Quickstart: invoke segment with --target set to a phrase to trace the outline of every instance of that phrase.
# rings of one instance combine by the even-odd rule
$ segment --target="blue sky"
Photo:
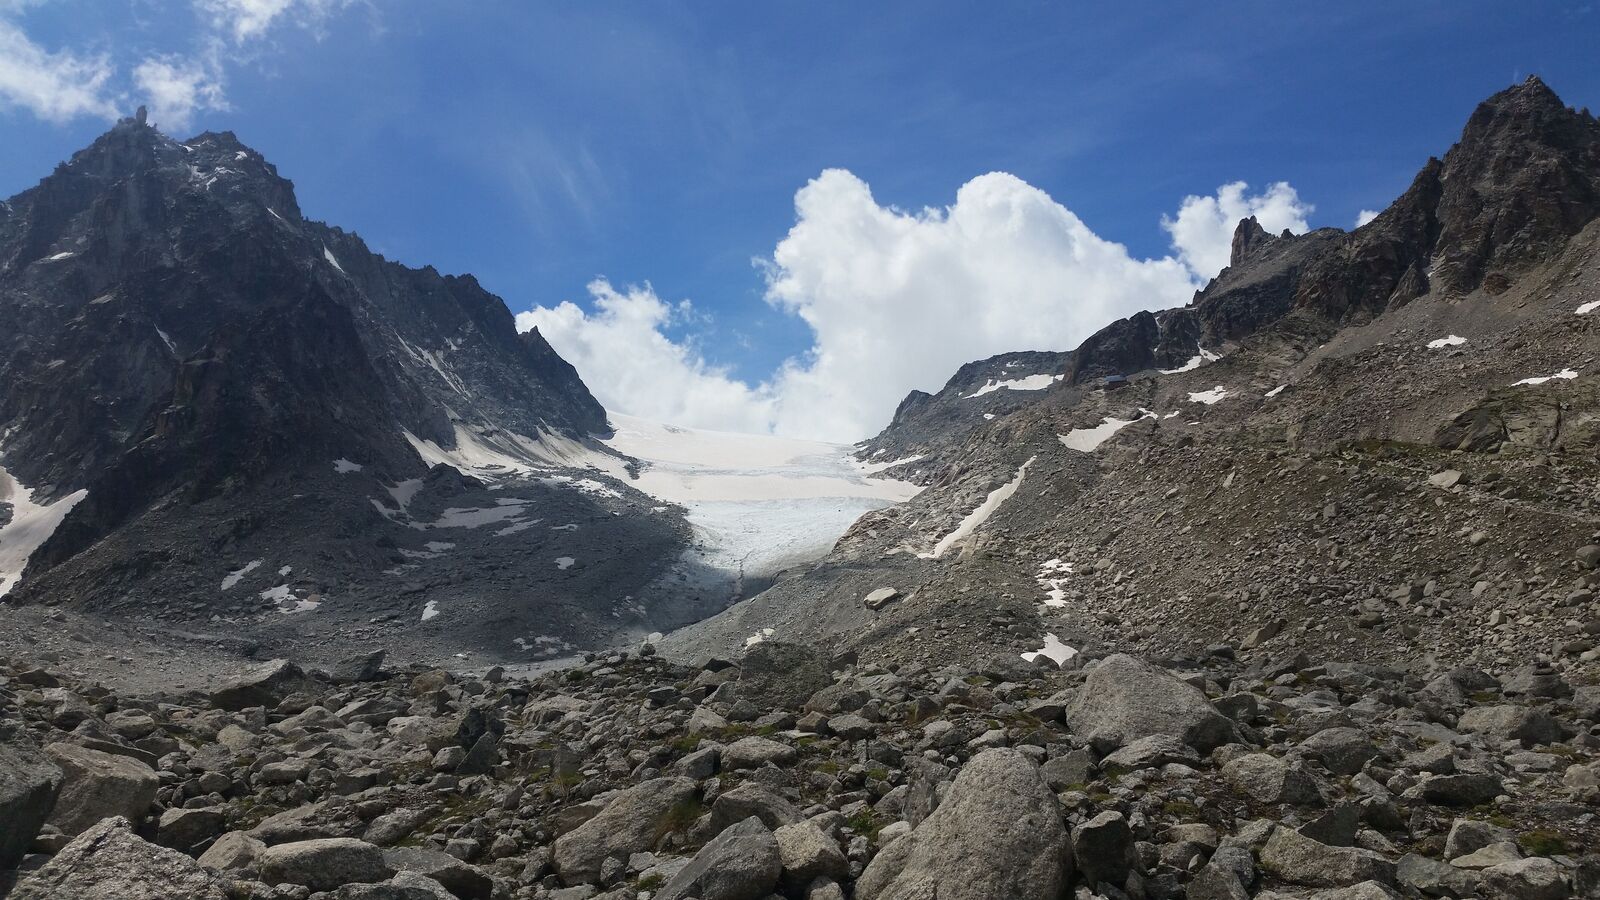
[[[584,315],[596,314],[591,279],[608,278],[617,297],[646,282],[670,311],[655,327],[682,363],[760,394],[783,363],[821,348],[809,298],[768,303],[774,272],[760,268],[796,223],[796,192],[829,168],[849,170],[884,208],[950,207],[964,183],[998,170],[1041,192],[1138,261],[1172,255],[1174,235],[1160,226],[1188,195],[1211,196],[1226,182],[1291,183],[1309,226],[1351,227],[1360,209],[1383,209],[1427,158],[1445,151],[1478,100],[1535,72],[1572,104],[1600,107],[1600,15],[1591,4],[1455,2],[1315,4],[859,3],[403,3],[308,0],[0,0],[0,196],[23,190],[106,127],[106,105],[128,109],[153,82],[134,77],[141,61],[165,62],[170,76],[215,88],[171,132],[232,129],[294,180],[305,213],[358,232],[392,259],[475,274],[516,312],[571,300]],[[24,97],[3,56],[22,41],[54,63],[102,64],[104,77],[77,111]]]

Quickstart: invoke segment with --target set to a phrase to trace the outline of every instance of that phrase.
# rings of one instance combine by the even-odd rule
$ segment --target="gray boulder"
[[[335,683],[346,684],[373,681],[378,678],[382,670],[382,665],[386,657],[386,651],[380,649],[362,654],[357,654],[344,658],[332,668],[331,677]]]
[[[459,900],[458,896],[437,882],[424,876],[403,872],[386,881],[374,884],[351,884],[343,886],[327,894],[328,900]]]
[[[1563,867],[1548,858],[1534,857],[1492,866],[1481,873],[1483,884],[1490,896],[1515,900],[1559,900],[1573,896],[1567,874]]]
[[[1396,865],[1376,852],[1356,848],[1328,846],[1288,828],[1276,827],[1260,852],[1260,867],[1290,883],[1316,887],[1342,887],[1375,880],[1385,885],[1395,883]]]
[[[794,762],[798,755],[797,751],[791,746],[759,736],[749,736],[738,740],[724,748],[721,753],[721,766],[724,771],[736,771],[741,769],[756,768],[769,764],[784,765]]]
[[[1087,885],[1105,883],[1119,887],[1126,881],[1135,859],[1133,834],[1122,812],[1105,811],[1072,830],[1072,854],[1083,882]]]
[[[1328,771],[1338,775],[1353,775],[1361,771],[1367,762],[1378,756],[1378,750],[1367,735],[1358,729],[1350,727],[1332,727],[1315,733],[1300,744],[1300,750],[1307,757],[1318,760]]]
[[[406,847],[388,850],[383,853],[384,860],[397,874],[422,876],[443,886],[452,894],[464,900],[488,900],[493,891],[493,880],[486,872],[445,852],[421,848]]]
[[[1263,803],[1274,804],[1311,804],[1322,801],[1316,783],[1305,773],[1292,767],[1285,761],[1264,753],[1253,753],[1235,758],[1223,766],[1222,775],[1235,790]]]
[[[939,805],[915,830],[891,844],[874,858],[856,883],[856,900],[916,900],[935,896],[944,900],[1055,900],[1071,876],[1070,850],[1055,800],[1036,765],[1014,749],[989,749],[967,762]]]
[[[796,888],[810,884],[814,879],[825,878],[834,881],[844,881],[849,874],[849,863],[834,840],[812,822],[803,822],[777,828],[773,834],[777,842],[785,883]]]
[[[172,808],[165,811],[160,818],[156,838],[159,845],[186,852],[195,849],[223,832],[226,827],[225,816],[222,809],[213,807],[199,808]]]
[[[1530,707],[1512,704],[1475,707],[1466,711],[1458,721],[1458,730],[1476,733],[1501,740],[1514,740],[1529,748],[1541,744],[1558,742],[1566,738],[1566,729],[1546,713]]]
[[[48,822],[69,835],[77,835],[106,818],[120,816],[133,822],[142,821],[156,797],[159,786],[159,777],[148,765],[129,757],[62,743],[52,743],[44,751],[63,773],[62,787]]]
[[[113,817],[98,822],[82,832],[40,869],[23,876],[10,895],[11,900],[170,900],[228,900],[224,883],[188,856],[141,840],[125,818]]]
[[[729,827],[702,848],[689,864],[668,880],[654,896],[655,900],[761,900],[771,894],[778,882],[783,867],[778,841],[760,820],[753,817]]]
[[[298,666],[286,659],[276,659],[249,668],[241,674],[227,681],[213,692],[210,698],[212,705],[220,709],[236,711],[252,707],[274,707],[292,692],[315,689],[315,685]]]
[[[384,860],[383,851],[374,845],[353,838],[327,838],[281,844],[266,848],[260,859],[260,878],[267,884],[296,884],[308,887],[313,891],[328,891],[350,883],[371,884],[389,879],[395,872]]]
[[[1169,735],[1204,752],[1236,739],[1233,722],[1216,710],[1199,689],[1154,666],[1121,653],[1106,658],[1091,670],[1065,718],[1074,731],[1088,737],[1097,747],[1110,750],[1152,735]]]
[[[553,846],[552,862],[556,870],[568,884],[597,881],[601,865],[607,857],[616,856],[625,859],[632,853],[650,850],[672,826],[674,818],[682,816],[693,803],[697,789],[696,782],[680,777],[664,777],[647,781],[619,793],[596,815],[558,839]]]
[[[770,829],[775,829],[801,821],[802,816],[793,803],[758,782],[744,782],[718,795],[712,805],[711,814],[713,828],[717,831],[754,816]]]
[[[768,640],[758,643],[746,650],[740,662],[740,671],[735,690],[738,697],[764,709],[777,708],[798,709],[815,693],[833,682],[827,658],[807,648],[796,644]]]
[[[246,832],[236,831],[223,834],[198,858],[201,865],[224,872],[254,872],[267,845]]]
[[[0,821],[7,824],[0,832],[0,872],[14,868],[23,856],[53,807],[63,779],[62,771],[38,747],[19,725],[0,722]]]

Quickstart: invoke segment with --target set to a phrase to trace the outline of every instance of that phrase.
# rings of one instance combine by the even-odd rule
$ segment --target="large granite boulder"
[[[63,774],[62,787],[48,822],[69,835],[77,835],[106,818],[119,816],[138,823],[145,817],[156,798],[160,782],[156,772],[144,763],[126,756],[116,755],[65,743],[52,743],[44,750]]]
[[[1071,863],[1067,838],[1054,797],[1036,764],[1014,749],[989,749],[976,756],[964,766],[938,807],[913,831],[893,842],[873,859],[856,884],[856,900],[916,900],[936,896],[941,900],[1056,900],[1070,877]]]
[[[129,822],[120,816],[102,820],[81,833],[41,868],[22,877],[10,896],[12,900],[190,900],[229,900],[224,883],[193,859],[181,853],[146,842],[135,835]]]
[[[0,822],[6,825],[0,829],[0,871],[14,868],[23,856],[53,807],[63,779],[61,769],[45,755],[21,727],[10,723],[0,723]]]
[[[596,815],[555,841],[552,862],[558,874],[569,884],[596,881],[605,858],[615,856],[626,859],[630,854],[650,850],[674,825],[676,820],[693,802],[698,787],[693,780],[678,777],[664,777],[647,781],[619,793]]]
[[[212,705],[220,709],[235,711],[253,707],[274,707],[291,693],[315,688],[315,684],[297,665],[287,659],[276,659],[249,668],[239,675],[225,682],[210,695]]]
[[[751,817],[726,829],[698,852],[688,865],[667,881],[655,896],[656,900],[761,900],[770,895],[778,882],[782,867],[779,845],[774,836],[758,818]]]
[[[1074,731],[1090,739],[1100,749],[1111,750],[1152,735],[1169,735],[1203,752],[1235,739],[1234,723],[1216,709],[1199,689],[1152,665],[1121,653],[1106,658],[1091,670],[1066,716]]]

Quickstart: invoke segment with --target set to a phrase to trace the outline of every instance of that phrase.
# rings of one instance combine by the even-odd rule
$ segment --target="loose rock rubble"
[[[648,644],[530,680],[431,669],[359,667],[356,681],[273,660],[207,692],[131,697],[16,659],[0,661],[0,811],[14,898],[187,897],[239,900],[654,900],[1100,898],[1285,898],[1500,897],[1532,900],[1600,894],[1600,686],[1575,684],[1547,665],[1493,675],[1461,667],[1420,677],[1381,666],[1219,650],[1202,659],[1073,658],[1065,669],[1004,659],[973,668],[878,665],[768,641],[737,660],[708,659],[689,667],[659,659]]]

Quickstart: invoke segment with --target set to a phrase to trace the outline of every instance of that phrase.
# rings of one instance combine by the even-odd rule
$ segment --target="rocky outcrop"
[[[189,630],[210,629],[248,646],[313,623],[333,634],[395,610],[397,594],[413,623],[451,574],[436,543],[497,557],[471,596],[484,606],[473,620],[522,619],[468,638],[481,648],[560,622],[549,637],[588,643],[629,624],[615,621],[609,598],[636,592],[677,561],[688,530],[677,513],[651,514],[654,502],[614,479],[625,467],[596,440],[610,432],[606,414],[579,377],[536,330],[519,334],[507,305],[472,278],[401,266],[372,252],[358,236],[302,217],[290,181],[231,133],[208,133],[180,142],[130,117],[0,209],[0,395],[0,465],[42,505],[65,502],[59,524],[30,552],[19,584],[4,572],[9,601],[59,603]],[[489,486],[471,477],[430,475],[438,464],[527,488],[551,515],[610,533],[635,572],[588,580],[550,566],[566,533],[524,527],[515,538],[446,524],[455,534],[421,536],[448,509],[489,508],[497,498],[469,497]],[[558,616],[525,598],[533,596],[578,600]],[[598,493],[576,487],[575,471],[608,484]],[[588,460],[600,460],[614,475],[588,471]]]

